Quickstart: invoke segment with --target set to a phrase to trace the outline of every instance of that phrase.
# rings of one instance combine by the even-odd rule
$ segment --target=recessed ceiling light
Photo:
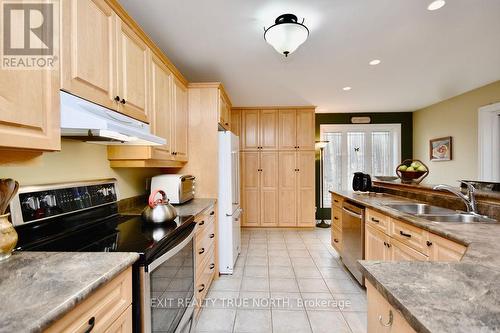
[[[353,88],[349,86],[348,86],[341,88],[345,91],[349,91]]]
[[[441,8],[446,4],[445,0],[435,0],[428,5],[427,9],[431,11],[437,10]]]
[[[370,65],[374,66],[380,64],[381,62],[382,61],[378,59],[374,59],[370,61],[369,64]]]

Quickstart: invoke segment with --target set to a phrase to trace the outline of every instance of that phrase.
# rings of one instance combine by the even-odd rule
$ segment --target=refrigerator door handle
[[[232,214],[227,214],[226,212],[226,216],[228,217],[231,217],[238,218],[241,213],[244,210],[241,208],[239,208],[235,210]]]

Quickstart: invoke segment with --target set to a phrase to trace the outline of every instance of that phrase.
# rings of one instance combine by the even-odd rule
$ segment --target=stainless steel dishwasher
[[[342,231],[343,247],[342,260],[344,264],[361,285],[364,285],[364,279],[356,261],[364,259],[364,207],[355,204],[344,200],[342,212]]]

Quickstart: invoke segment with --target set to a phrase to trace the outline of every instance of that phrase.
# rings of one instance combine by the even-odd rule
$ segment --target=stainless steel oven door
[[[142,268],[140,272],[141,298],[141,313],[142,329],[143,333],[158,332],[190,332],[193,320],[194,304],[194,253],[193,238],[195,231],[194,227],[189,233],[180,239],[178,244],[147,266]]]

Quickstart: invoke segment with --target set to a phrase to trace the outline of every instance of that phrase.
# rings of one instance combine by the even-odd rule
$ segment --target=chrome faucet
[[[448,191],[454,194],[458,197],[464,202],[466,206],[467,212],[471,214],[478,215],[475,196],[475,187],[471,183],[463,181],[459,181],[467,186],[467,194],[464,195],[460,190],[454,187],[447,185],[442,184],[438,185],[433,188],[435,190]]]

